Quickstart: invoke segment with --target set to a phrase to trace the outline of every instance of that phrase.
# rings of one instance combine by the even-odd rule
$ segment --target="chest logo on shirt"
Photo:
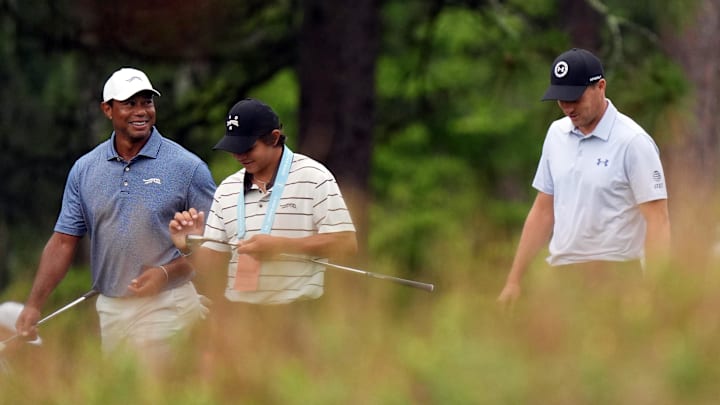
[[[609,163],[609,160],[607,159],[598,158],[596,164],[597,166],[601,166],[602,165],[605,167],[607,167]]]
[[[160,185],[162,184],[161,179],[157,178],[152,178],[148,179],[143,179],[143,183],[146,185],[151,184],[156,184]]]

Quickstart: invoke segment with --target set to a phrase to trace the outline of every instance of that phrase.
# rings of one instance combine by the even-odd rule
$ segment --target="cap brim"
[[[233,153],[237,154],[241,154],[247,152],[255,143],[258,137],[254,136],[231,136],[225,135],[213,148],[213,150],[222,150]]]
[[[544,101],[552,100],[569,101],[575,101],[579,99],[582,95],[587,87],[588,86],[567,86],[551,85],[547,90],[541,100]]]
[[[131,89],[124,92],[116,95],[105,100],[105,102],[111,100],[124,101],[129,99],[137,94],[142,92],[147,91],[151,92],[158,96],[161,96],[160,92],[152,88],[140,88],[138,89]]]

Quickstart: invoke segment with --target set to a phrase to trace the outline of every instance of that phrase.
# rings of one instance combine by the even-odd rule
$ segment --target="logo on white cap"
[[[561,78],[567,75],[569,68],[568,69],[568,65],[565,61],[561,61],[556,64],[554,69],[554,73],[557,78]]]

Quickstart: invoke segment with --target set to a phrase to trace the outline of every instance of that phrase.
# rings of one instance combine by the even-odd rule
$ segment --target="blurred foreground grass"
[[[100,359],[93,301],[64,314],[43,327],[44,355],[39,359],[16,359],[14,375],[0,377],[0,403],[5,404],[524,404],[715,404],[720,396],[717,338],[720,334],[720,274],[709,271],[686,272],[677,268],[656,276],[651,288],[626,287],[602,289],[587,288],[560,280],[539,264],[527,277],[523,299],[510,311],[502,311],[495,301],[507,269],[492,265],[492,260],[438,258],[442,264],[433,275],[416,277],[439,285],[435,293],[430,294],[389,283],[328,271],[326,295],[314,304],[291,312],[292,316],[270,322],[260,319],[252,323],[216,313],[215,324],[205,323],[197,336],[180,347],[180,355],[166,375],[158,376],[128,356],[105,361]],[[392,269],[373,268],[392,275]]]

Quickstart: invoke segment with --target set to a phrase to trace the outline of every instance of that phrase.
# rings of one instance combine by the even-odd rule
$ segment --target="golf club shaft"
[[[287,254],[281,254],[280,256],[290,259],[300,261],[310,262],[322,265],[331,268],[350,272],[363,275],[370,277],[395,282],[407,286],[424,290],[430,292],[434,291],[434,285],[426,283],[391,276],[348,267],[326,262],[319,260],[297,255]],[[199,235],[187,235],[186,240],[186,244],[209,242],[219,243],[235,247],[238,245],[229,242],[203,237]]]
[[[63,312],[80,303],[98,294],[98,292],[94,290],[90,290],[82,296],[62,307],[58,309],[52,313],[44,317],[37,322],[36,327],[44,323]]]
[[[371,272],[354,268],[321,261],[320,260],[289,254],[281,254],[282,257],[286,257],[295,260],[300,261],[311,262],[335,269],[342,270],[359,274],[374,278],[391,281],[397,283],[431,292],[434,290],[434,285],[417,281]]]
[[[76,305],[85,300],[94,296],[98,294],[98,292],[94,290],[90,290],[82,296],[78,298],[48,315],[39,320],[36,324],[37,327],[54,317]],[[20,336],[16,334],[0,342],[3,345],[19,337]]]

